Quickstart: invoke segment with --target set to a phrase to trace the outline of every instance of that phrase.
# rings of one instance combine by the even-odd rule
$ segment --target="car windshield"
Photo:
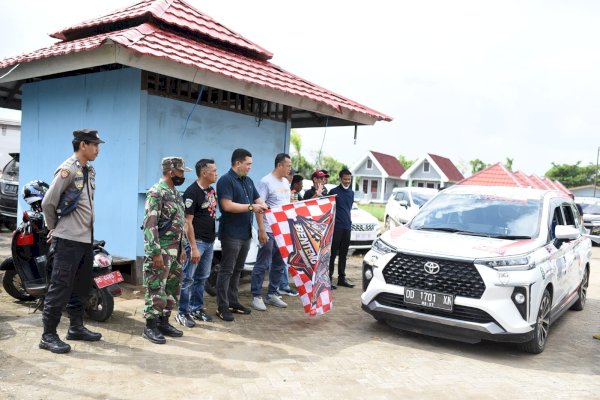
[[[18,177],[19,173],[19,161],[15,158],[12,159],[12,160],[8,162],[2,171],[3,174],[7,177],[12,177],[10,178]]]
[[[584,214],[600,214],[600,201],[596,203],[577,203],[581,205]]]
[[[412,195],[413,201],[418,207],[422,206],[434,196],[434,194],[424,193],[413,192]]]
[[[540,199],[526,199],[477,194],[465,194],[441,193],[421,210],[409,225],[411,229],[453,232],[461,234],[511,239],[520,239],[536,237],[539,233],[542,203]]]

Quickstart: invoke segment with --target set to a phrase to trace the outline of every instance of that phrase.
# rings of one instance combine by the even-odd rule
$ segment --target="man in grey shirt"
[[[259,242],[261,246],[258,251],[256,262],[252,272],[251,287],[253,297],[252,307],[259,311],[265,311],[266,307],[262,297],[262,287],[266,271],[269,270],[269,285],[266,300],[267,304],[283,308],[288,307],[278,294],[278,289],[283,273],[287,273],[286,264],[282,258],[270,227],[263,213],[256,215],[259,232]],[[290,192],[289,183],[286,178],[291,168],[291,160],[289,154],[281,153],[275,157],[275,168],[271,173],[262,178],[258,186],[258,193],[268,206],[272,207],[290,203]]]
[[[73,148],[74,154],[61,164],[56,171],[52,182],[42,201],[42,206],[49,232],[49,240],[53,240],[54,254],[53,266],[48,291],[44,300],[43,319],[44,330],[39,347],[54,353],[66,353],[70,351],[70,345],[62,341],[57,334],[57,327],[60,321],[62,309],[66,305],[70,320],[70,325],[66,338],[72,340],[98,341],[102,334],[92,332],[83,326],[82,318],[92,284],[94,200],[95,180],[95,171],[89,162],[96,159],[99,152],[99,144],[105,142],[100,139],[97,130],[74,130]]]

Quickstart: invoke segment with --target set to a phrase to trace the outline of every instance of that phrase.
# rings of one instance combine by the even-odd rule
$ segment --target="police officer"
[[[184,184],[184,172],[192,170],[186,167],[183,159],[178,157],[167,157],[162,159],[163,177],[148,191],[145,206],[145,215],[143,227],[144,235],[145,260],[143,267],[143,273],[144,285],[146,289],[144,315],[146,326],[142,336],[152,342],[158,344],[164,344],[166,340],[164,335],[172,337],[181,337],[183,332],[170,325],[169,320],[170,314],[176,304],[180,289],[180,281],[182,265],[185,261],[186,255],[184,249],[185,242],[184,231],[185,220],[182,196],[175,187]]]
[[[97,131],[85,129],[73,131],[73,148],[74,154],[61,164],[55,172],[53,180],[42,202],[42,206],[49,232],[48,237],[54,247],[54,258],[49,287],[44,301],[43,318],[44,331],[39,347],[54,353],[68,353],[72,347],[60,339],[57,333],[57,327],[60,321],[62,309],[66,305],[70,320],[70,325],[66,338],[72,340],[98,341],[102,334],[92,332],[83,326],[82,318],[92,284],[94,200],[95,182],[95,171],[90,162],[95,160],[99,153],[99,143],[106,143],[100,139]]]

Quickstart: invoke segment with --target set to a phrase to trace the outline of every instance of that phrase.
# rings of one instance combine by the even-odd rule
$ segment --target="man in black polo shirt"
[[[315,198],[324,197],[328,195],[327,189],[325,187],[326,178],[330,175],[326,174],[323,170],[318,170],[313,173],[311,177],[313,182],[313,186],[305,192],[304,196],[304,200],[307,200]]]
[[[217,181],[218,204],[221,212],[218,236],[221,242],[222,248],[221,266],[218,272],[216,285],[217,291],[217,316],[226,321],[234,321],[233,313],[250,314],[251,310],[239,303],[238,294],[240,276],[249,250],[252,234],[253,214],[263,212],[269,208],[260,197],[251,179],[247,176],[252,166],[252,154],[244,149],[236,149],[232,154],[230,170]]]

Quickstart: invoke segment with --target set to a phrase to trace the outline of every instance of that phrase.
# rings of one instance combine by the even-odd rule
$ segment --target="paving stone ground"
[[[92,343],[71,342],[73,349],[68,355],[56,355],[37,349],[42,327],[40,312],[31,314],[30,304],[16,301],[0,289],[0,399],[297,399],[309,396],[331,399],[459,399],[522,399],[541,398],[574,399],[600,399],[600,341],[591,337],[600,331],[600,247],[595,247],[588,302],[583,312],[567,312],[553,327],[545,352],[535,356],[522,353],[511,345],[488,342],[472,345],[401,332],[379,323],[360,309],[360,288],[340,288],[334,292],[334,310],[325,316],[313,318],[305,316],[298,298],[284,298],[291,306],[287,309],[269,308],[267,312],[254,312],[248,316],[237,316],[234,323],[218,321],[187,330],[182,338],[169,340],[166,345],[154,345],[140,337],[143,327],[141,294],[134,292],[139,288],[127,287],[127,295],[116,299],[114,315],[105,323],[88,322],[89,327],[102,333],[103,341]],[[348,268],[350,278],[359,283],[361,257],[352,256]],[[246,305],[250,303],[249,281],[246,277],[241,288],[241,299]],[[207,309],[215,313],[215,299],[207,296]],[[64,317],[58,330],[62,337],[66,334],[67,321]],[[6,243],[6,234],[0,234],[0,258]]]

